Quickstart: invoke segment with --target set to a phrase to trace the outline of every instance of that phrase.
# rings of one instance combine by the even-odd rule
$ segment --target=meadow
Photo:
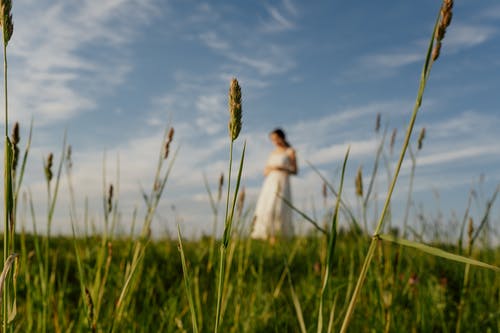
[[[240,188],[245,162],[245,144],[238,141],[242,125],[242,91],[236,78],[231,81],[228,97],[229,115],[228,129],[230,146],[226,181],[219,181],[217,192],[212,190],[211,180],[206,182],[207,195],[213,214],[206,219],[214,225],[214,232],[198,240],[185,239],[179,226],[176,238],[157,239],[151,236],[151,225],[164,192],[168,190],[168,180],[178,151],[173,148],[174,128],[167,129],[161,145],[153,181],[149,190],[143,190],[144,215],[133,214],[129,234],[116,233],[122,220],[117,192],[113,185],[105,185],[103,191],[103,208],[100,221],[90,220],[86,206],[83,219],[77,215],[75,193],[78,185],[72,182],[71,146],[64,140],[59,161],[50,152],[44,161],[45,179],[47,186],[47,215],[40,227],[30,193],[22,187],[24,171],[29,159],[31,133],[24,148],[19,147],[19,125],[15,123],[9,136],[7,78],[7,46],[13,32],[10,1],[2,1],[1,20],[3,39],[5,103],[3,271],[0,277],[3,332],[302,332],[500,332],[500,248],[488,242],[496,231],[492,223],[491,208],[496,200],[498,188],[486,202],[479,202],[485,208],[481,216],[471,216],[469,212],[472,196],[458,224],[458,236],[452,242],[442,234],[432,217],[411,221],[405,216],[401,228],[392,228],[391,199],[404,158],[410,156],[412,168],[412,182],[425,135],[424,129],[416,140],[412,140],[412,133],[433,63],[439,59],[441,44],[451,20],[452,1],[444,0],[440,9],[427,50],[414,109],[411,114],[401,151],[394,163],[385,163],[395,144],[384,134],[375,153],[371,175],[363,177],[360,170],[356,179],[357,206],[349,205],[342,194],[349,154],[347,150],[338,179],[328,180],[318,171],[318,177],[323,180],[325,201],[331,208],[320,218],[312,217],[289,203],[296,211],[296,218],[311,224],[311,232],[289,239],[280,239],[275,243],[253,240],[247,237],[252,220],[252,207],[245,208],[244,193]],[[70,198],[68,222],[72,225],[73,235],[55,237],[51,231],[57,199],[62,195]],[[367,212],[374,200],[373,184],[379,172],[390,175],[382,208],[372,229],[368,227]],[[241,157],[232,156],[234,144],[243,146]],[[59,193],[61,181],[67,183],[68,193]],[[412,189],[410,184],[407,201],[410,210]],[[33,232],[25,231],[31,225]]]

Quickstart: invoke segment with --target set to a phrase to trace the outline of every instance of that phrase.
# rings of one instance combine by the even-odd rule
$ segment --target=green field
[[[103,244],[101,237],[78,238],[76,245],[81,262],[85,286],[91,298],[82,294],[73,239],[61,237],[51,239],[49,252],[42,254],[49,257],[49,280],[45,281],[36,252],[36,241],[43,244],[44,240],[22,235],[17,245],[21,248],[17,278],[17,315],[12,324],[17,331],[26,332],[88,331],[94,325],[97,331],[108,332],[113,327],[115,332],[167,332],[192,331],[189,307],[183,280],[181,262],[177,241],[160,240],[148,243],[141,263],[130,284],[120,312],[116,303],[125,285],[136,242],[130,239],[109,240]],[[395,245],[385,245],[381,242],[377,247],[376,256],[371,266],[349,329],[353,332],[450,332],[456,329],[459,307],[462,307],[462,332],[498,332],[500,328],[500,280],[496,272],[476,267],[470,270],[468,290],[463,294],[465,265],[438,258]],[[265,242],[235,238],[229,247],[227,279],[224,286],[221,331],[240,332],[300,332],[300,323],[296,306],[300,306],[304,324],[308,332],[317,331],[321,281],[325,268],[326,246],[324,237],[317,235],[269,245]],[[351,294],[368,247],[369,238],[345,233],[339,233],[330,279],[326,291],[323,317],[327,323],[332,312],[334,332],[339,330]],[[184,243],[199,331],[213,331],[216,305],[217,263],[210,260],[212,244],[210,237],[199,241]],[[475,252],[472,256],[500,266],[500,249]]]
[[[437,222],[430,217],[421,219],[431,221],[430,232],[416,221],[408,221],[408,213],[392,227],[391,198],[404,159],[411,158],[411,170],[406,213],[410,209],[414,174],[425,131],[421,131],[418,140],[410,140],[433,63],[439,58],[442,41],[452,16],[453,0],[444,0],[429,42],[415,104],[397,162],[387,163],[389,145],[392,159],[393,142],[387,143],[385,133],[381,136],[379,148],[374,154],[373,174],[363,177],[360,170],[356,179],[357,207],[348,205],[342,192],[349,152],[346,152],[338,186],[334,186],[318,172],[325,184],[325,198],[333,198],[329,212],[319,221],[294,207],[301,222],[311,223],[313,232],[293,239],[278,239],[275,243],[251,240],[246,237],[251,220],[251,208],[244,210],[241,184],[246,145],[237,140],[242,128],[242,92],[236,79],[231,80],[229,95],[229,150],[227,184],[220,183],[218,195],[212,195],[207,181],[206,188],[213,215],[198,223],[214,223],[214,233],[197,241],[183,238],[179,227],[177,239],[159,239],[151,237],[151,226],[164,193],[168,188],[168,180],[178,152],[170,147],[174,137],[173,129],[166,130],[150,190],[143,190],[145,216],[134,213],[127,221],[132,221],[129,234],[117,236],[117,226],[122,220],[118,196],[103,174],[103,207],[98,228],[93,228],[87,205],[83,220],[78,220],[75,195],[78,185],[72,182],[71,147],[64,141],[60,159],[56,161],[52,152],[43,161],[47,191],[47,215],[40,226],[30,192],[23,189],[22,182],[31,144],[31,129],[25,148],[19,147],[19,126],[9,137],[7,91],[7,45],[13,33],[11,1],[2,1],[0,20],[3,36],[5,104],[3,269],[0,281],[2,301],[2,332],[13,332],[339,332],[500,332],[500,248],[488,241],[496,236],[490,213],[500,188],[496,189],[487,202],[474,202],[485,209],[475,220],[469,214],[472,196],[456,231],[456,239],[440,234]],[[68,220],[73,235],[55,237],[51,232],[57,200],[62,194],[70,199]],[[377,214],[373,232],[369,232],[367,212],[376,202],[373,186],[378,173],[387,173],[389,180],[383,206]],[[233,157],[233,145],[243,146],[241,157]],[[60,184],[65,181],[69,192],[60,193]],[[223,233],[216,238],[217,224],[223,225]],[[27,233],[24,226],[31,226],[34,232]],[[88,230],[103,229],[99,234]]]

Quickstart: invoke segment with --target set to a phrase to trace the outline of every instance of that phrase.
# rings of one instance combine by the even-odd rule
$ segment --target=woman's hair
[[[280,128],[275,128],[271,133],[271,134],[275,134],[281,139],[282,139],[286,147],[291,147],[290,143],[286,140],[286,135],[284,131]]]

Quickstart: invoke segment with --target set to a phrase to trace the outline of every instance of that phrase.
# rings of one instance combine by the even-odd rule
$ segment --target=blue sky
[[[351,149],[345,192],[346,198],[355,208],[354,175],[361,165],[367,182],[381,135],[374,132],[375,116],[381,113],[382,127],[398,132],[395,150],[399,150],[415,97],[428,40],[441,3],[437,1],[374,1],[358,2],[336,1],[246,1],[84,0],[80,1],[16,0],[13,7],[14,33],[8,48],[11,121],[20,121],[24,140],[30,119],[34,119],[33,142],[25,188],[32,192],[42,230],[45,211],[45,186],[41,159],[52,151],[58,159],[65,129],[74,153],[74,181],[82,215],[85,196],[89,198],[92,216],[98,226],[102,223],[101,203],[103,161],[106,161],[106,183],[115,182],[119,163],[122,228],[128,230],[133,208],[143,206],[140,188],[150,185],[165,127],[175,126],[175,146],[181,148],[153,229],[159,233],[174,230],[178,221],[187,235],[197,236],[211,229],[211,213],[202,177],[205,173],[215,192],[219,173],[226,173],[228,156],[227,93],[231,77],[238,77],[243,93],[243,130],[237,145],[239,151],[245,139],[248,145],[244,174],[248,208],[255,201],[262,179],[262,170],[271,146],[266,133],[278,126],[283,127],[297,150],[300,174],[292,180],[295,201],[303,210],[322,215],[321,181],[305,161],[317,166],[334,184],[338,184],[339,168],[348,145]],[[453,21],[445,37],[440,58],[434,65],[417,123],[413,145],[422,126],[427,132],[423,150],[418,153],[412,216],[423,211],[429,220],[440,219],[443,223],[463,215],[471,188],[479,194],[471,213],[479,221],[487,199],[500,181],[499,87],[500,73],[500,3],[492,0],[478,1],[464,0],[455,2]],[[409,164],[405,164],[394,198],[395,225],[405,203],[408,184]],[[54,228],[62,233],[69,230],[67,188],[63,183]],[[375,184],[379,200],[385,196],[387,173],[383,168]],[[376,203],[370,206],[371,220],[376,218]],[[395,159],[386,149],[390,169]],[[297,221],[298,230],[308,227],[304,222]],[[493,216],[496,222],[500,211],[495,206]]]

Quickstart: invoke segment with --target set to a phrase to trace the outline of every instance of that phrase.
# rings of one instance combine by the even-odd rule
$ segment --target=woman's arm
[[[265,169],[264,170],[264,176],[266,176],[272,171],[280,171],[295,175],[298,173],[295,150],[294,149],[290,149],[287,153],[289,158],[290,163],[290,167],[284,167],[278,166],[266,165]]]
[[[276,167],[271,167],[273,166],[266,165],[265,169],[264,170],[264,176],[267,176],[271,171],[276,169]]]
[[[294,149],[289,149],[289,153],[290,163],[290,169],[287,171],[291,174],[296,175],[298,172],[298,170],[296,158],[296,154]]]

